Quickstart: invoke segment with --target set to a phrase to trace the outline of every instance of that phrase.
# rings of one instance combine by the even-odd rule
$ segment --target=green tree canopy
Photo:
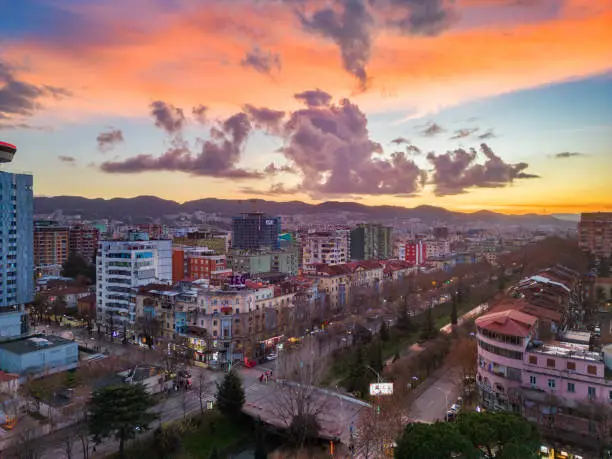
[[[459,459],[474,459],[479,457],[478,451],[472,445],[468,439],[461,434],[456,424],[450,423],[437,422],[433,424],[413,423],[407,425],[402,435],[398,440],[394,455],[396,459],[447,459],[452,457]]]
[[[137,430],[147,430],[149,425],[158,416],[148,411],[155,403],[142,385],[126,385],[110,386],[95,391],[89,403],[89,430],[96,443],[100,443],[102,439],[114,435],[119,441],[119,454],[123,459],[125,441],[135,437]]]
[[[458,303],[458,299],[457,295],[452,294],[452,301],[451,320],[451,324],[453,325],[457,325],[458,323],[458,313],[457,309]]]
[[[462,434],[476,447],[487,453],[491,457],[510,459],[526,459],[537,458],[540,444],[540,439],[536,426],[515,413],[498,413],[492,412],[478,413],[473,412],[460,415],[458,426]]]
[[[61,276],[75,278],[82,276],[86,278],[90,281],[88,282],[94,283],[96,279],[96,272],[95,265],[88,263],[79,253],[71,252],[62,267]]]
[[[245,393],[243,387],[241,378],[233,371],[229,371],[224,378],[221,384],[217,384],[217,395],[216,397],[217,407],[221,413],[233,419],[239,419],[242,415],[242,410],[245,400]]]

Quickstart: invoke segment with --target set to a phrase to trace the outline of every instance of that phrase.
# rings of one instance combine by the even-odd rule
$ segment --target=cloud
[[[304,103],[309,107],[314,108],[316,107],[327,106],[332,102],[332,96],[328,93],[317,88],[318,89],[304,91],[296,94],[294,96],[295,99]]]
[[[524,172],[528,167],[527,163],[510,164],[505,162],[491,150],[487,144],[483,143],[480,146],[480,151],[486,158],[484,164],[476,164],[478,153],[474,148],[467,150],[461,148],[439,155],[428,153],[427,158],[434,167],[431,183],[435,186],[434,190],[435,196],[441,196],[462,194],[471,188],[497,188],[504,187],[519,179],[540,178],[536,175]]]
[[[183,110],[165,102],[157,100],[151,103],[150,107],[151,111],[151,114],[155,120],[155,125],[160,128],[164,129],[169,134],[175,134],[179,132],[183,129],[186,120]]]
[[[111,150],[116,144],[124,141],[123,133],[120,129],[116,129],[112,128],[111,130],[104,132],[100,133],[96,138],[98,145],[98,149],[103,152],[107,152]]]
[[[281,123],[285,115],[284,111],[275,110],[263,107],[258,108],[246,103],[243,108],[252,123],[256,128],[264,130],[270,133],[279,133]]]
[[[202,124],[206,124],[207,120],[206,116],[208,111],[208,107],[201,104],[192,108],[192,114],[193,116],[196,120],[197,121]]]
[[[419,131],[421,135],[428,137],[432,137],[444,132],[445,132],[445,129],[441,127],[441,126],[434,122],[430,122],[425,125],[423,125],[419,127],[420,131]]]
[[[586,156],[582,153],[576,152],[561,152],[554,155],[554,158],[561,159],[565,159],[573,157]]]
[[[328,107],[310,108],[294,111],[290,116],[284,127],[286,139],[282,152],[301,174],[303,178],[298,188],[313,197],[359,195],[412,194],[421,188],[426,178],[426,173],[402,152],[391,153],[390,157],[385,157],[380,144],[370,139],[366,116],[358,107],[345,98],[337,104]]]
[[[453,25],[458,19],[458,15],[452,6],[453,1],[443,0],[384,0],[379,2],[386,5],[389,11],[387,22],[388,25],[396,28],[406,34],[428,36],[434,36],[439,34]]]
[[[420,155],[422,152],[422,150],[418,147],[414,145],[408,145],[406,148],[407,153],[413,154],[416,155]]]
[[[48,97],[58,99],[71,96],[71,92],[63,88],[45,85],[34,85],[17,79],[12,68],[0,61],[0,119],[7,119],[16,115],[27,116],[31,116],[34,112],[42,107],[41,100]]]
[[[492,138],[496,138],[497,136],[492,129],[488,129],[487,131],[482,134],[478,135],[478,139],[483,140],[491,139]]]
[[[246,113],[238,113],[210,128],[210,139],[200,141],[200,152],[193,152],[185,142],[178,140],[163,155],[156,157],[145,153],[122,161],[111,161],[100,164],[100,170],[109,173],[137,173],[149,171],[178,171],[197,176],[207,176],[221,178],[246,179],[260,178],[264,175],[260,172],[247,170],[236,167],[247,139],[252,129],[251,124]]]
[[[299,187],[288,187],[281,183],[271,185],[269,189],[265,190],[258,189],[250,187],[242,187],[239,189],[240,193],[245,194],[251,195],[274,196],[291,194],[295,194],[301,191]]]
[[[264,173],[271,175],[274,175],[280,173],[287,173],[294,174],[296,173],[296,169],[290,165],[283,165],[279,167],[278,167],[273,163],[269,163],[264,169]]]
[[[71,156],[60,155],[58,158],[61,162],[72,164],[75,164],[77,159]]]
[[[47,131],[53,130],[49,127],[30,125],[30,124],[22,122],[15,123],[0,123],[0,130],[24,129],[28,130]],[[1,116],[0,119],[4,119]]]
[[[410,143],[409,140],[403,137],[398,137],[394,139],[390,142],[397,145]]]
[[[456,130],[454,132],[453,136],[450,137],[450,140],[455,140],[468,137],[473,134],[479,130],[479,128],[475,127],[477,128],[464,128]]]
[[[312,15],[308,16],[302,12],[297,13],[304,29],[334,41],[340,49],[344,69],[355,76],[358,80],[360,89],[365,90],[368,84],[368,76],[366,70],[366,65],[370,58],[372,43],[371,33],[374,21],[363,0],[342,0],[338,2],[341,6],[341,12],[329,6],[315,11]]]
[[[258,47],[256,45],[252,50],[248,51],[240,63],[244,67],[249,67],[260,73],[269,75],[274,69],[279,70],[281,69],[281,62],[280,55],[269,51],[265,52]]]

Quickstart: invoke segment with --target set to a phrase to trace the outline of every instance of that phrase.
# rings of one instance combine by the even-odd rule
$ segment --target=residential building
[[[391,236],[392,228],[380,224],[362,223],[352,230],[350,236],[350,259],[357,260],[386,259],[391,257],[392,253]]]
[[[587,252],[598,258],[610,258],[612,255],[612,212],[599,212],[595,213],[582,213],[579,225],[579,244],[582,249]]]
[[[398,259],[414,265],[423,265],[428,260],[427,253],[427,243],[420,240],[416,241],[400,241],[396,243],[396,250]]]
[[[139,224],[135,225],[136,231],[139,232],[148,234],[150,239],[152,240],[165,239],[167,235],[167,229],[164,225],[148,223],[149,224]]]
[[[417,273],[418,267],[410,263],[404,261],[396,260],[387,260],[383,262],[384,270],[384,277],[385,281],[396,282],[406,278],[412,274]]]
[[[211,232],[198,231],[187,233],[185,236],[173,238],[173,242],[178,245],[192,246],[205,247],[214,251],[218,255],[226,254],[230,247],[231,238],[230,237],[231,233]]]
[[[252,276],[262,273],[274,272],[279,273],[283,273],[294,276],[298,274],[299,268],[299,259],[297,247],[292,247],[285,250],[281,250],[265,252],[235,250],[231,250],[227,258],[227,265],[234,272],[248,274]]]
[[[232,218],[232,248],[242,250],[276,250],[280,249],[279,236],[281,232],[281,218],[277,216],[271,216],[256,212],[242,214]]]
[[[33,181],[32,175],[14,174],[0,171],[0,208],[2,215],[0,222],[0,339],[17,336],[27,332],[27,318],[24,314],[24,305],[32,301],[34,292],[33,267],[33,195],[32,187]],[[0,154],[3,154],[2,143],[0,141]]]
[[[54,302],[57,298],[61,299],[65,304],[66,308],[75,310],[80,299],[91,295],[91,289],[87,286],[77,286],[75,285],[62,288],[45,290],[43,294],[50,303]]]
[[[97,314],[98,327],[110,334],[118,331],[132,328],[136,317],[134,308],[130,301],[131,289],[153,283],[172,283],[172,240],[155,240],[149,239],[148,233],[130,232],[125,240],[100,241],[99,245],[96,265],[97,273],[96,293],[97,301]]]
[[[77,310],[79,315],[84,318],[88,318],[90,320],[95,320],[96,316],[96,295],[93,293],[89,294],[89,295],[79,298],[77,302]]]
[[[69,253],[76,253],[82,256],[87,261],[90,263],[95,263],[95,257],[98,245],[99,235],[99,230],[92,226],[80,224],[70,226],[69,231]]]
[[[182,246],[174,246],[172,250],[172,273],[173,283],[181,281],[192,281],[200,279],[211,279],[212,276],[221,272],[232,273],[227,268],[226,259],[225,255],[216,255],[214,251],[204,247]]]
[[[348,263],[350,256],[350,229],[338,229],[333,231],[317,231],[300,234],[300,240],[302,248],[302,266],[305,271],[312,271],[317,265],[322,264],[332,266]]]
[[[426,259],[434,257],[443,257],[447,256],[451,254],[451,250],[450,241],[446,240],[428,240],[424,242],[426,250]]]
[[[59,276],[61,272],[62,266],[68,257],[69,251],[69,228],[58,224],[52,221],[36,221],[34,227],[34,264],[37,276]]]
[[[436,240],[445,240],[449,239],[449,229],[446,227],[435,227],[433,230],[433,235]]]

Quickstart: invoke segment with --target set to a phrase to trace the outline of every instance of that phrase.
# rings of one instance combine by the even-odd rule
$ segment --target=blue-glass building
[[[27,332],[27,318],[24,314],[24,304],[32,302],[34,290],[33,267],[33,176],[24,174],[16,174],[0,171],[0,327],[0,340],[21,335]]]
[[[281,231],[281,216],[269,216],[262,213],[246,213],[232,218],[232,248],[242,250],[278,250],[280,247],[279,235]]]

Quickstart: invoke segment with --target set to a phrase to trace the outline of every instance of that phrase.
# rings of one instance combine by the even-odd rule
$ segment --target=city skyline
[[[571,213],[612,209],[608,170],[612,170],[612,87],[611,6],[605,1],[556,1],[460,0],[453,7],[442,1],[381,1],[374,4],[355,0],[335,1],[332,9],[322,1],[266,1],[200,2],[197,7],[182,1],[130,2],[129,6],[112,1],[104,4],[63,0],[53,3],[28,0],[9,10],[0,67],[0,139],[18,145],[19,153],[5,171],[32,171],[37,195],[73,195],[108,198],[153,195],[181,202],[206,197],[245,199],[255,197],[280,201],[356,201],[368,205],[395,205],[411,207],[427,204],[459,211],[489,210],[506,213]]]

